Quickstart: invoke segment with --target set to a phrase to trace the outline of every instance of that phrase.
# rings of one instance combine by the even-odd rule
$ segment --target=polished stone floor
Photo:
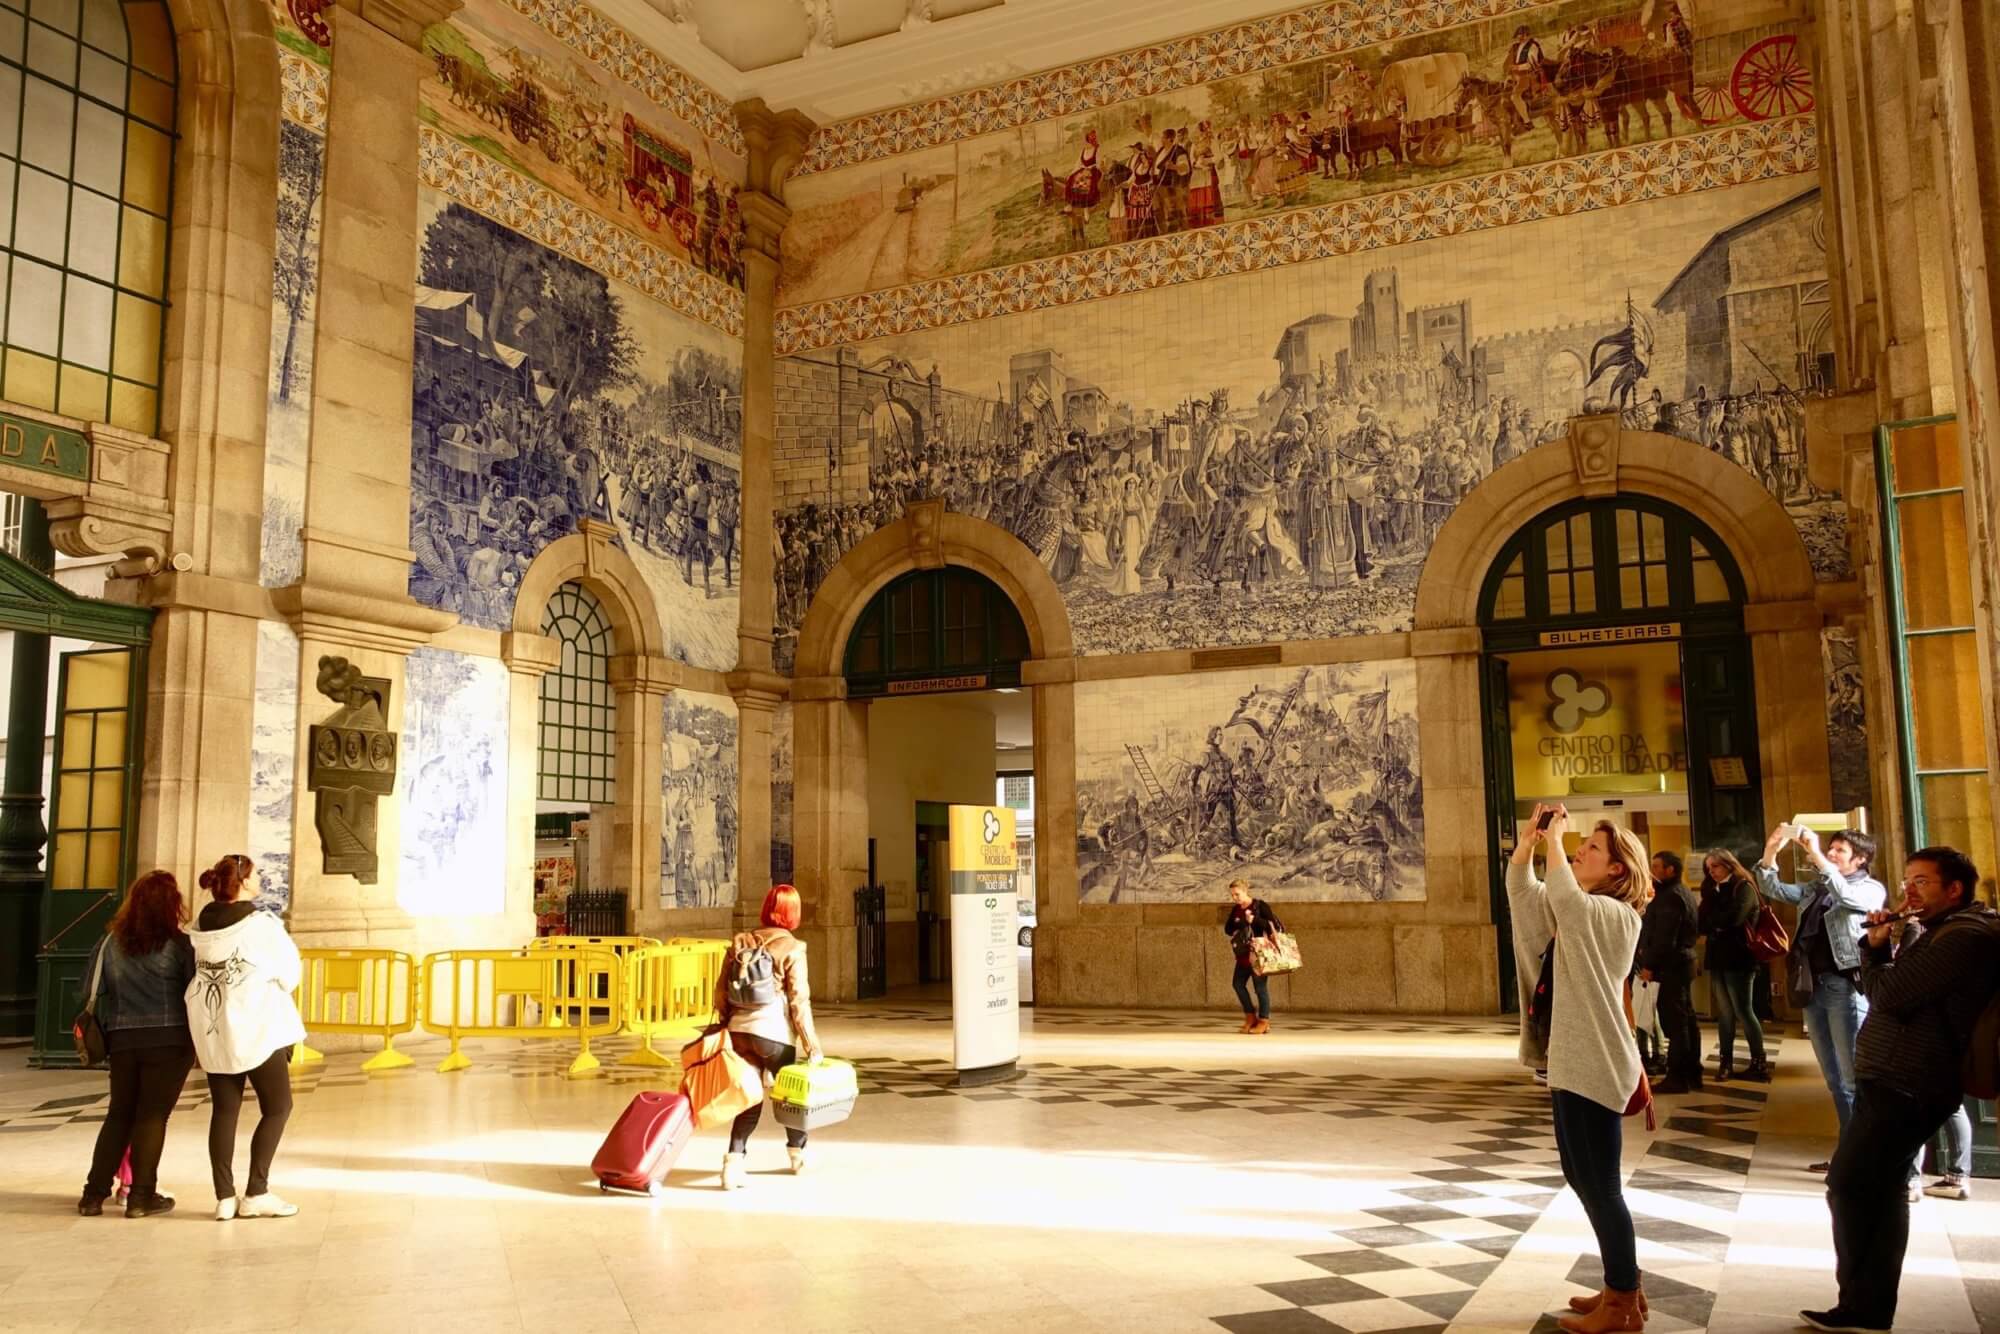
[[[1547,1310],[1599,1281],[1577,1200],[1561,1186],[1543,1093],[1512,1060],[1512,1026],[1479,1020],[1280,1019],[1272,1036],[1239,1037],[1228,1015],[1029,1010],[1019,1082],[963,1091],[952,1084],[949,1010],[922,996],[823,1010],[826,1045],[861,1068],[865,1093],[852,1120],[817,1136],[807,1176],[785,1174],[782,1136],[768,1123],[752,1146],[750,1187],[727,1196],[716,1189],[721,1139],[698,1135],[657,1200],[601,1197],[584,1166],[631,1091],[661,1082],[658,1072],[616,1068],[571,1082],[554,1047],[476,1043],[472,1071],[438,1076],[439,1044],[411,1043],[415,1068],[373,1077],[342,1053],[305,1072],[273,1186],[303,1208],[292,1220],[209,1221],[203,1085],[192,1080],[171,1129],[162,1179],[184,1210],[161,1220],[79,1219],[72,1208],[104,1099],[102,1075],[27,1071],[22,1048],[0,1051],[0,1328],[41,1330],[257,1328],[806,1331],[1408,1331],[1553,1329]],[[1631,1199],[1656,1330],[1784,1330],[1800,1306],[1831,1304],[1831,1249],[1820,1180],[1801,1169],[1828,1151],[1832,1114],[1806,1043],[1794,1035],[1776,1046],[1780,1078],[1770,1086],[1723,1085],[1667,1104],[1657,1133],[1627,1122]],[[1979,1198],[1916,1207],[1900,1329],[2000,1333],[2000,1183],[1981,1183]]]

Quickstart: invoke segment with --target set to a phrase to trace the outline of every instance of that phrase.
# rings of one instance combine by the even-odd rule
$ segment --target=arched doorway
[[[1002,790],[996,741],[1011,727],[1035,781],[1020,785],[1021,826],[1037,831],[1035,912],[1044,916],[1049,883],[1074,883],[1075,841],[1051,827],[1047,813],[1074,809],[1074,775],[1068,739],[1073,717],[1069,625],[1059,591],[1033,553],[1003,529],[926,501],[855,546],[823,582],[802,624],[793,682],[795,880],[807,905],[803,934],[813,948],[815,985],[838,997],[856,996],[868,955],[861,934],[867,887],[885,890],[885,982],[915,981],[919,975],[918,826],[937,830],[946,804],[993,804]],[[946,758],[979,749],[985,766],[939,764],[924,772],[920,787],[884,781],[890,769],[905,773],[912,750]],[[931,957],[943,963],[944,926],[931,937]],[[946,915],[934,896],[925,911]],[[933,850],[925,834],[926,871]]]
[[[1547,509],[1522,526],[1490,564],[1479,596],[1489,850],[1494,869],[1496,914],[1504,920],[1505,898],[1499,880],[1535,802],[1566,803],[1576,829],[1604,818],[1632,829],[1652,848],[1683,851],[1722,846],[1748,850],[1763,834],[1755,679],[1744,623],[1745,581],[1731,552],[1708,526],[1680,507],[1652,497],[1625,495],[1575,500]],[[1501,969],[1504,978],[1513,962],[1503,930]]]

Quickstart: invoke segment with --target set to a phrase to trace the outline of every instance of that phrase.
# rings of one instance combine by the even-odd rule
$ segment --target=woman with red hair
[[[171,1212],[176,1201],[156,1188],[167,1122],[195,1060],[183,994],[195,973],[194,953],[183,928],[189,914],[174,875],[157,869],[137,878],[88,963],[86,978],[95,995],[94,1013],[105,1033],[110,1079],[110,1104],[100,1129],[77,1212],[85,1216],[100,1216],[122,1157],[130,1147],[132,1180],[125,1216],[135,1218]]]
[[[736,935],[717,982],[716,1007],[736,1053],[770,1077],[790,1064],[817,1060],[822,1051],[813,1023],[805,944],[792,934],[801,921],[802,907],[798,891],[788,883],[772,887],[764,901],[758,930]],[[761,1120],[762,1100],[735,1118],[722,1172],[722,1189],[739,1189],[745,1184],[747,1141]],[[796,1175],[806,1168],[806,1133],[786,1128],[791,1171]]]

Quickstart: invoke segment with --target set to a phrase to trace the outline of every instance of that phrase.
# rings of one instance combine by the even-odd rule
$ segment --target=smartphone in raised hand
[[[1535,832],[1539,833],[1544,831],[1550,826],[1556,812],[1552,806],[1543,810],[1535,826]]]

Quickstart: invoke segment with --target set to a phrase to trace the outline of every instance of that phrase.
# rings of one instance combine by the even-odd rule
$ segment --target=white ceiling
[[[821,124],[925,98],[1295,8],[1302,0],[595,0],[596,7],[731,102],[760,96],[778,110],[797,108]]]

